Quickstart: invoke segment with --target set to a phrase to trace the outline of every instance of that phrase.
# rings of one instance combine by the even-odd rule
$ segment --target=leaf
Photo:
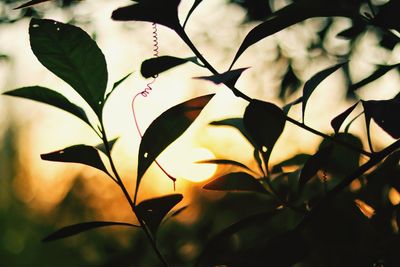
[[[101,143],[95,146],[95,148],[99,150],[105,154],[106,156],[107,154],[107,153],[104,143]],[[110,152],[112,151],[113,147],[118,140],[119,138],[117,137],[113,139],[109,141],[108,140],[108,144],[109,146]]]
[[[145,200],[140,203],[136,206],[136,210],[154,236],[156,233],[161,222],[167,213],[177,204],[184,198],[181,194],[172,194],[156,198]]]
[[[68,162],[79,163],[93,167],[103,171],[108,174],[108,172],[103,162],[100,157],[99,153],[97,149],[91,146],[83,145],[73,145],[75,146],[68,147],[60,150],[45,154],[41,154],[41,159],[49,161],[64,162]]]
[[[185,20],[183,24],[183,27],[184,29],[189,19],[195,10],[201,3],[204,0],[195,0],[187,15]]]
[[[253,172],[250,168],[243,164],[239,162],[231,160],[225,159],[208,159],[210,160],[205,160],[197,161],[196,163],[210,164],[227,165],[231,165],[242,168],[248,171]]]
[[[284,75],[283,76],[280,86],[279,94],[279,98],[283,100],[294,93],[301,84],[300,80],[296,75],[294,71],[291,63],[289,63],[286,71]]]
[[[49,235],[42,240],[43,242],[47,242],[56,240],[76,235],[86,231],[102,227],[111,226],[120,226],[139,227],[139,226],[128,223],[121,222],[99,221],[96,221],[92,222],[88,222],[76,224],[64,227],[53,233]]]
[[[388,100],[378,100],[362,101],[363,107],[364,107],[365,117],[367,124],[367,132],[369,136],[369,126],[371,118],[387,133],[393,138],[396,139],[400,138],[400,126],[397,115],[400,111],[400,99],[395,98]]]
[[[148,168],[161,152],[181,135],[182,135],[191,124],[195,120],[202,110],[215,94],[211,94],[192,99],[177,105],[169,109],[163,113],[153,121],[145,132],[142,139],[139,149],[138,165],[137,184],[136,190],[138,190],[138,186],[140,183],[142,177]]]
[[[106,94],[105,101],[103,102],[107,102],[106,101],[119,85],[125,81],[126,79],[130,77],[130,75],[134,72],[132,72],[128,74],[113,84],[113,86],[110,92]]]
[[[41,3],[51,1],[49,0],[31,0],[33,1],[26,2],[26,3],[19,6],[15,8],[14,9],[14,10],[23,8],[28,7]]]
[[[226,119],[218,121],[214,121],[210,123],[210,125],[217,126],[230,126],[235,128],[254,146],[256,146],[255,142],[252,139],[252,138],[247,131],[244,126],[243,122],[243,118],[228,118],[230,119]]]
[[[152,22],[163,25],[177,31],[181,28],[178,17],[178,11],[177,11],[180,0],[149,0],[145,1],[136,1],[139,3],[119,8],[112,13],[112,19],[120,21],[145,21]]]
[[[335,117],[331,122],[331,125],[334,130],[335,133],[338,133],[340,129],[341,126],[346,119],[356,107],[358,104],[358,102],[357,102],[351,106],[343,112]]]
[[[245,128],[252,138],[256,144],[258,148],[262,154],[267,171],[268,167],[269,158],[271,154],[273,148],[276,142],[283,131],[285,125],[286,119],[285,115],[281,109],[275,105],[271,103],[258,100],[252,100],[246,108],[243,119],[244,124]]]
[[[304,20],[314,17],[329,17],[336,16],[351,17],[357,14],[357,10],[356,10],[339,5],[334,2],[320,1],[308,1],[305,0],[301,1],[297,1],[273,13],[268,19],[251,30],[247,35],[236,53],[230,68],[232,67],[245,50],[254,44],[265,38]]]
[[[206,184],[203,188],[208,190],[225,191],[247,191],[268,194],[268,193],[264,188],[259,181],[252,176],[246,173],[242,172],[235,172],[225,175],[221,176]]]
[[[377,70],[375,70],[372,74],[358,82],[351,85],[349,89],[353,91],[358,89],[378,79],[384,75],[388,72],[395,68],[399,68],[400,66],[400,64],[396,64],[392,65],[383,65],[379,66]]]
[[[41,19],[31,19],[29,31],[31,48],[33,52],[38,59],[45,67],[74,88],[91,107],[100,117],[103,104],[105,90],[106,90],[108,76],[106,62],[103,54],[97,45],[86,32],[79,28],[72,25],[61,23],[53,20]]]
[[[86,114],[83,109],[76,105],[72,103],[65,97],[61,94],[57,92],[50,89],[38,86],[34,86],[30,87],[24,87],[3,93],[6,95],[20,97],[28,99],[33,100],[53,106],[61,109],[70,113],[74,115],[82,120],[90,126],[91,126]]]
[[[304,120],[306,105],[311,95],[319,84],[329,76],[344,65],[348,63],[347,62],[343,62],[336,65],[321,71],[312,76],[305,84],[303,90],[302,114],[302,120],[304,124]]]
[[[329,145],[323,148],[322,148],[318,151],[314,155],[310,157],[304,165],[301,171],[299,179],[299,189],[303,188],[306,183],[312,178],[313,178],[326,162],[330,155],[332,151],[333,147]]]
[[[311,155],[303,153],[300,153],[293,156],[293,157],[283,161],[275,165],[273,169],[281,169],[282,167],[295,166],[299,166],[304,164],[311,156]]]
[[[303,99],[303,97],[300,97],[295,100],[287,104],[283,107],[283,111],[285,115],[289,115],[288,114],[292,106],[296,105],[300,103],[302,103]]]
[[[241,69],[232,70],[219,74],[215,75],[198,77],[195,77],[195,79],[201,79],[210,81],[218,85],[223,83],[230,87],[233,87],[243,72],[244,71],[248,69],[249,68],[239,68]]]
[[[159,56],[161,57],[157,57],[146,60],[142,63],[141,68],[141,73],[143,77],[147,78],[156,76],[161,73],[165,71],[190,61],[192,62],[196,62],[197,58],[195,57],[184,58],[180,58],[169,56]]]

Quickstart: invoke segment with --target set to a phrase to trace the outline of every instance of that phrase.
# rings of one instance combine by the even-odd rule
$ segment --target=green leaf
[[[159,56],[161,57],[157,57],[146,60],[142,63],[141,68],[141,73],[143,77],[147,78],[156,76],[161,73],[170,69],[188,62],[197,62],[197,58],[195,57],[184,58],[180,58],[169,56]]]
[[[142,139],[139,150],[138,164],[137,185],[136,189],[137,191],[142,177],[148,168],[161,152],[181,135],[182,135],[191,124],[195,120],[202,110],[215,94],[211,94],[192,99],[177,105],[169,109],[163,113],[153,121],[145,132]]]
[[[252,138],[256,144],[258,149],[262,154],[264,161],[265,166],[268,171],[268,164],[270,155],[275,144],[282,132],[283,132],[286,120],[286,116],[280,108],[274,104],[258,100],[252,100],[246,108],[243,119],[244,124],[245,128]]]
[[[126,79],[130,77],[130,75],[134,72],[132,72],[128,74],[113,84],[113,86],[110,92],[106,94],[105,100],[104,102],[108,101],[107,100],[119,85],[123,83]]]
[[[219,74],[209,76],[195,77],[195,79],[201,79],[210,81],[218,85],[223,83],[228,85],[227,86],[233,87],[236,83],[237,81],[240,77],[243,72],[244,71],[248,69],[249,68],[239,68],[241,69],[230,70],[226,72]]]
[[[120,21],[145,21],[152,22],[163,25],[172,29],[176,31],[181,28],[178,17],[178,5],[180,4],[180,0],[149,0],[145,1],[136,1],[139,3],[119,8],[112,13],[112,19]]]
[[[139,227],[139,226],[128,223],[121,222],[99,221],[96,221],[92,222],[88,222],[76,224],[64,227],[53,233],[49,235],[42,240],[43,242],[47,242],[56,240],[76,235],[86,231],[98,228],[109,226],[120,226]]]
[[[99,152],[97,149],[91,146],[83,145],[73,145],[75,146],[68,147],[60,150],[45,154],[41,154],[41,159],[49,161],[64,162],[68,162],[79,163],[93,167],[103,171],[108,174],[108,172],[103,162],[100,157]]]
[[[50,89],[38,86],[34,86],[30,87],[24,87],[3,93],[6,95],[20,97],[28,99],[33,100],[53,106],[61,109],[70,113],[74,115],[82,120],[90,126],[91,126],[86,114],[83,109],[72,103],[65,97],[61,94],[57,92]]]
[[[160,225],[163,219],[170,210],[184,198],[181,194],[172,194],[156,198],[145,200],[140,203],[136,206],[136,210],[151,232],[155,236]]]
[[[86,32],[79,28],[72,25],[61,23],[53,20],[41,19],[32,19],[29,27],[30,42],[33,53],[44,66],[56,75],[72,86],[75,91],[81,95],[84,100],[88,103],[98,116],[101,116],[101,112],[108,78],[106,62],[103,54],[97,45]]]
[[[305,84],[303,90],[302,114],[302,120],[304,124],[305,111],[307,103],[310,97],[318,85],[329,76],[344,65],[348,63],[347,62],[343,62],[336,65],[321,71],[312,76]]]
[[[342,124],[355,108],[358,104],[358,102],[357,102],[351,106],[343,112],[337,116],[331,121],[331,125],[334,130],[335,133],[338,133]]]
[[[33,1],[26,2],[26,3],[19,6],[13,9],[19,9],[32,6],[37,4],[49,1],[51,0],[31,0]]]
[[[99,150],[105,154],[106,156],[107,154],[107,153],[104,143],[101,143],[95,146],[95,148]],[[108,145],[111,152],[115,144],[118,140],[119,138],[117,137],[113,139],[109,141],[108,140]]]
[[[353,91],[358,89],[378,79],[384,75],[391,70],[395,68],[399,68],[400,66],[400,64],[396,64],[392,65],[382,65],[377,67],[379,68],[375,70],[372,74],[358,82],[350,86],[349,90]]]
[[[210,164],[226,165],[230,165],[242,168],[248,171],[253,172],[250,168],[243,164],[239,162],[231,160],[225,159],[208,159],[210,160],[205,160],[197,161],[196,163]]]
[[[318,151],[306,161],[300,174],[299,183],[299,189],[303,188],[306,183],[317,174],[317,173],[326,163],[328,159],[331,154],[333,147],[331,146],[327,146],[323,148],[322,148]]]
[[[225,175],[221,176],[206,184],[203,188],[208,190],[225,191],[247,191],[268,194],[268,191],[266,191],[259,181],[252,176],[246,173],[242,172],[235,172]]]

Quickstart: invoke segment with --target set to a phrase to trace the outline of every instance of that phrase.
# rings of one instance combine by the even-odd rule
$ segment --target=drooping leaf
[[[307,160],[302,169],[300,174],[299,181],[299,188],[303,188],[306,183],[317,174],[317,172],[321,169],[328,159],[332,151],[333,147],[334,146],[327,146],[323,148],[322,148],[316,153]]]
[[[386,132],[392,137],[396,139],[400,138],[400,126],[397,115],[400,111],[400,99],[395,98],[388,100],[378,100],[362,101],[363,106],[366,120],[367,124],[367,132],[369,136],[369,126],[371,118]]]
[[[141,72],[142,76],[146,78],[153,77],[161,73],[170,69],[188,62],[196,62],[198,58],[194,57],[184,58],[180,58],[169,56],[159,56],[161,57],[157,57],[146,60],[142,63],[141,68]]]
[[[332,119],[331,123],[332,129],[333,127],[335,133],[338,133],[340,129],[341,126],[346,119],[350,114],[356,107],[358,104],[358,102],[357,102],[348,108],[343,112],[338,115],[333,119]]]
[[[210,182],[206,184],[203,188],[208,190],[225,191],[247,191],[260,193],[269,194],[268,193],[258,180],[252,176],[246,173],[242,172],[234,172],[222,176],[217,178]]]
[[[253,172],[250,168],[243,164],[239,162],[231,160],[225,159],[208,159],[210,160],[205,160],[197,161],[196,163],[214,164],[223,165],[230,165],[242,168],[248,171]]]
[[[262,154],[264,161],[266,169],[268,169],[268,164],[270,155],[275,144],[279,137],[283,131],[285,125],[286,119],[285,115],[281,109],[275,105],[271,103],[266,102],[257,100],[252,100],[248,106],[247,106],[244,114],[243,121],[245,128],[252,138],[256,144],[258,149]]]
[[[109,226],[119,226],[140,227],[138,226],[133,224],[121,222],[99,221],[96,221],[92,222],[88,222],[76,224],[64,227],[53,233],[49,235],[42,240],[43,242],[47,242],[56,240],[76,235],[86,231],[98,228]]]
[[[38,86],[34,86],[30,87],[24,87],[3,93],[6,95],[20,97],[37,101],[43,103],[48,104],[61,109],[70,113],[74,115],[82,120],[89,125],[91,124],[88,119],[86,114],[83,109],[72,103],[65,97],[61,94],[57,92],[50,89]]]
[[[307,103],[310,97],[318,85],[329,76],[344,65],[345,64],[347,64],[347,62],[343,62],[336,65],[321,71],[312,76],[305,84],[303,90],[302,114],[302,120],[304,124],[305,111]]]
[[[241,69],[230,70],[226,72],[220,74],[208,76],[196,77],[196,79],[201,79],[210,81],[218,85],[223,83],[233,87],[236,83],[237,81],[240,77],[243,72],[244,71],[249,68],[239,68]]]
[[[88,103],[99,117],[101,114],[108,77],[105,59],[103,54],[97,45],[85,31],[75,26],[58,22],[53,20],[41,19],[32,19],[29,28],[30,42],[33,53],[44,66],[56,75],[72,86],[75,91],[81,95],[84,100]]]
[[[186,25],[189,20],[189,19],[195,10],[201,3],[204,0],[195,0],[193,3],[193,4],[189,11],[183,24],[183,28],[185,28]]]
[[[26,2],[26,3],[19,6],[13,9],[19,9],[32,6],[37,4],[49,1],[51,0],[31,0],[33,1]]]
[[[393,65],[382,65],[377,68],[372,74],[358,82],[351,85],[349,90],[351,90],[353,91],[358,89],[378,79],[393,69],[398,68],[400,67],[400,64],[395,64]]]
[[[172,194],[170,195],[164,196],[156,198],[149,199],[143,201],[137,205],[136,209],[139,215],[143,220],[154,236],[158,229],[160,224],[167,213],[177,204],[184,198],[181,194]]]
[[[96,148],[102,152],[106,155],[107,155],[107,153],[106,148],[104,143],[101,143],[95,146],[95,148]],[[115,144],[118,140],[119,139],[118,137],[113,139],[109,141],[108,140],[108,145],[111,152]]]
[[[180,0],[149,0],[145,1],[136,1],[139,3],[119,8],[112,13],[112,19],[120,21],[145,21],[152,22],[163,25],[177,31],[181,28],[179,22],[177,9],[180,2]]]
[[[153,121],[145,132],[142,139],[139,150],[137,184],[139,185],[141,178],[152,163],[162,151],[180,136],[191,124],[197,117],[208,102],[210,101],[214,94],[210,94],[192,99],[177,105],[169,109],[163,113]]]
[[[45,154],[41,154],[41,159],[49,161],[64,162],[68,162],[79,163],[93,167],[103,171],[108,174],[108,172],[103,162],[100,157],[99,152],[97,149],[91,146],[83,145],[73,145],[75,146],[68,147],[60,150]]]
[[[330,17],[335,16],[352,17],[357,14],[357,10],[349,6],[338,5],[334,2],[320,1],[313,1],[304,0],[300,1],[297,1],[273,13],[267,20],[253,28],[246,36],[236,53],[231,66],[232,67],[245,50],[254,44],[265,38],[304,20],[314,17]]]

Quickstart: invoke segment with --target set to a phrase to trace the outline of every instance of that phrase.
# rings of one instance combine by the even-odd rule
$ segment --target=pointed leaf
[[[296,166],[303,165],[311,156],[311,155],[303,153],[299,153],[292,157],[279,163],[274,166],[274,168],[279,168],[291,166]]]
[[[283,111],[285,115],[289,115],[288,114],[292,106],[296,105],[300,103],[302,103],[303,99],[302,95],[301,97],[300,97],[293,101],[287,104],[283,107]]]
[[[195,10],[201,3],[204,0],[195,0],[187,15],[185,20],[183,24],[183,27],[184,29],[189,19]]]
[[[331,121],[331,125],[334,130],[335,133],[338,133],[342,124],[355,108],[358,104],[358,102],[357,102],[343,112],[337,116]]]
[[[318,85],[329,76],[344,65],[348,63],[347,62],[343,62],[331,67],[321,71],[312,76],[305,84],[303,90],[302,114],[302,121],[304,122],[305,111],[308,100]]]
[[[148,0],[146,1],[138,1],[139,3],[124,7],[119,8],[112,13],[112,19],[120,21],[145,21],[152,22],[163,25],[177,31],[180,27],[177,11],[180,0]]]
[[[205,106],[215,94],[211,94],[192,99],[177,105],[167,110],[152,122],[144,134],[140,145],[139,152],[138,165],[137,184],[136,191],[141,179],[145,172],[162,151],[186,131],[186,130],[197,117]]]
[[[302,170],[300,174],[299,183],[300,190],[302,188],[303,188],[306,183],[317,174],[317,173],[323,166],[326,162],[332,151],[333,147],[331,146],[327,146],[325,147],[320,149],[317,153],[310,157],[304,165]]]
[[[214,121],[210,123],[210,125],[217,126],[230,126],[235,128],[254,146],[256,146],[254,141],[253,141],[251,137],[245,128],[243,122],[243,118],[228,118],[230,119],[226,119],[218,121]]]
[[[262,101],[256,100],[252,100],[246,108],[243,119],[244,124],[245,128],[252,138],[256,144],[258,148],[262,154],[266,168],[268,169],[268,164],[270,155],[275,144],[279,137],[283,131],[286,121],[286,117],[282,110],[274,104]]]
[[[105,59],[103,54],[95,42],[91,39],[89,35],[81,29],[72,25],[61,23],[53,20],[41,19],[31,19],[29,31],[31,48],[34,54],[43,65],[52,72],[73,87],[91,107],[95,111],[98,116],[100,116],[104,99],[104,94],[106,89],[108,76]]]
[[[139,227],[139,226],[128,223],[121,222],[99,221],[95,221],[93,222],[88,222],[76,224],[64,227],[46,237],[41,241],[46,242],[47,242],[56,240],[76,235],[86,231],[98,228],[109,226],[120,226]]]
[[[205,160],[197,161],[196,163],[214,164],[223,165],[231,165],[242,168],[248,171],[253,172],[250,168],[243,164],[239,162],[231,160],[223,159],[208,159],[210,160]]]
[[[234,86],[241,75],[247,68],[239,68],[241,69],[232,70],[219,74],[215,75],[198,77],[194,77],[197,79],[201,79],[210,81],[218,85],[223,83],[233,87]]]
[[[383,65],[379,66],[377,70],[375,70],[372,74],[367,77],[356,83],[351,85],[349,90],[351,90],[353,91],[358,89],[378,79],[384,75],[391,70],[395,68],[399,68],[400,66],[400,64],[396,64],[392,65]]]
[[[32,6],[37,4],[49,1],[51,0],[31,0],[33,1],[26,2],[26,3],[19,6],[13,9],[19,9]]]
[[[169,56],[159,56],[161,57],[157,57],[146,60],[142,63],[141,68],[141,73],[143,77],[147,78],[156,76],[161,73],[175,67],[188,62],[190,61],[192,62],[197,60],[197,58],[195,57],[184,58],[180,58]]]
[[[68,162],[79,163],[93,167],[103,171],[108,174],[108,172],[103,162],[100,157],[99,152],[97,149],[91,146],[83,145],[73,145],[75,146],[68,147],[64,149],[45,154],[41,154],[41,159],[49,161],[64,162]]]
[[[86,114],[83,109],[72,103],[65,97],[61,94],[57,92],[50,89],[38,86],[34,86],[30,87],[24,87],[3,93],[6,95],[20,97],[37,101],[43,103],[48,104],[61,109],[70,113],[74,115],[90,125],[89,121]]]
[[[137,205],[136,209],[140,217],[142,218],[146,225],[155,237],[156,231],[157,233],[158,228],[166,214],[177,204],[184,198],[181,194],[172,194],[170,195],[150,199],[143,201]]]
[[[246,173],[242,172],[234,172],[217,178],[203,186],[203,188],[208,190],[225,191],[247,191],[260,193],[269,194],[264,188],[259,181],[252,176]]]
[[[119,85],[125,81],[126,79],[130,77],[130,75],[134,72],[132,72],[128,74],[113,84],[113,86],[110,92],[106,95],[104,103],[105,102],[106,102],[111,95]]]
[[[95,148],[96,148],[102,152],[106,155],[107,155],[106,147],[105,147],[104,143],[101,143],[95,146]],[[111,152],[113,148],[113,147],[118,140],[119,138],[117,137],[113,139],[109,141],[108,140],[108,145]]]
[[[381,100],[377,101],[373,100],[367,101],[362,101],[365,113],[365,117],[367,122],[367,129],[369,135],[369,123],[371,118],[386,132],[392,137],[396,139],[400,138],[400,126],[397,115],[400,111],[400,99],[395,98],[388,100]]]

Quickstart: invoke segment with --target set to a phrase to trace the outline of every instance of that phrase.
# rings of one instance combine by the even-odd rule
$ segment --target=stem
[[[139,222],[141,228],[149,240],[153,249],[163,266],[168,267],[168,264],[159,250],[153,237],[137,210],[135,205],[126,188],[116,168],[113,160],[111,154],[111,152],[108,141],[104,125],[102,118],[100,120],[100,124],[103,142],[105,146],[106,154],[110,164],[113,174],[114,174],[116,183],[118,184],[122,191],[132,210],[134,214],[137,218]]]

